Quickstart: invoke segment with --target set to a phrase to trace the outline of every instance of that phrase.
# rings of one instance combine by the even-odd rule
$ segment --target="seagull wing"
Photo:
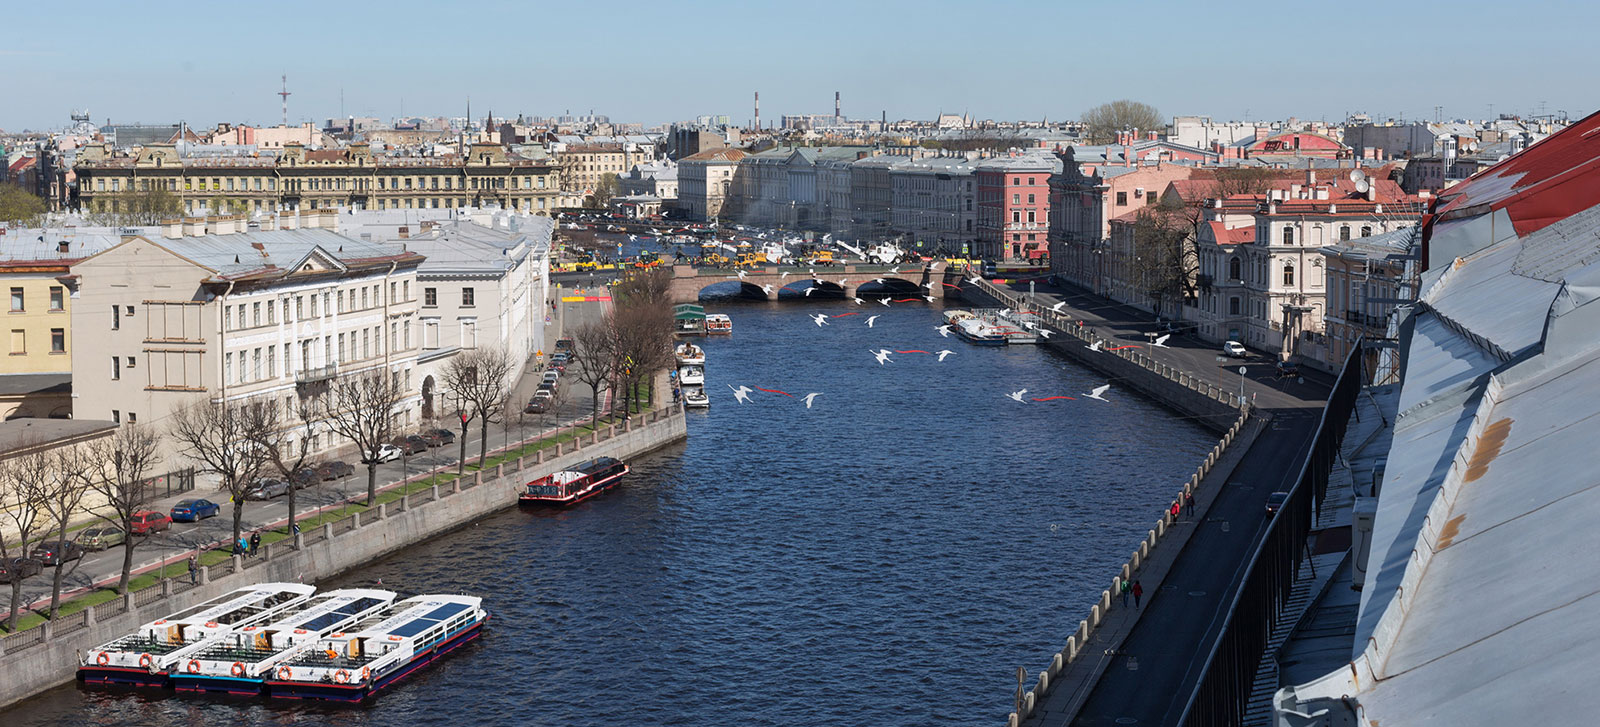
[[[1094,398],[1101,398],[1105,392],[1109,390],[1110,386],[1109,384],[1104,384],[1092,390],[1090,396]]]
[[[875,320],[880,316],[875,315],[869,316],[866,320],[867,325],[869,328],[873,327]]]

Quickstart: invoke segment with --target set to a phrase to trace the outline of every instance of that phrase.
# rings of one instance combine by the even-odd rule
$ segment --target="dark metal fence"
[[[146,480],[147,492],[151,498],[165,497],[190,491],[195,488],[195,470],[191,468],[172,472]]]
[[[1227,727],[1243,723],[1256,674],[1274,626],[1292,590],[1306,550],[1313,517],[1319,512],[1326,491],[1331,467],[1339,453],[1348,421],[1360,390],[1362,340],[1357,342],[1345,363],[1322,414],[1313,442],[1289,497],[1269,524],[1266,534],[1253,555],[1242,582],[1230,606],[1221,631],[1186,706],[1181,722],[1186,727]]]

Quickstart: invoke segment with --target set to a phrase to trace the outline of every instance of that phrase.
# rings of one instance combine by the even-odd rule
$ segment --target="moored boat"
[[[676,361],[679,366],[692,365],[705,365],[705,353],[703,349],[688,342],[677,345],[675,352]]]
[[[275,698],[360,702],[370,698],[459,647],[477,638],[489,616],[479,597],[448,595],[423,595],[397,602],[348,630],[331,633],[277,666],[266,682],[267,696]]]
[[[206,692],[252,695],[262,694],[265,681],[277,664],[295,658],[300,652],[312,647],[319,638],[356,623],[391,605],[398,596],[389,590],[342,589],[320,594],[270,623],[246,626],[178,657],[171,675],[172,688],[181,692]]]
[[[678,370],[678,377],[681,385],[690,386],[701,386],[705,383],[704,367],[700,365],[683,365]]]
[[[184,654],[200,650],[238,628],[269,621],[281,613],[307,600],[315,590],[313,586],[291,583],[264,583],[235,590],[142,626],[133,633],[84,652],[81,656],[76,679],[87,684],[163,687],[169,685],[169,674]]]
[[[731,334],[733,331],[733,327],[730,317],[724,314],[707,314],[705,317],[705,332],[712,335],[723,334]]]
[[[686,386],[682,389],[685,408],[709,408],[709,398],[701,386]]]
[[[556,472],[528,483],[519,497],[519,504],[530,505],[568,506],[582,501],[614,486],[630,471],[627,464],[611,457],[600,457],[580,463],[571,469]]]
[[[953,320],[952,328],[958,337],[974,345],[983,346],[1007,346],[1007,336],[999,329],[975,317],[966,317]]]

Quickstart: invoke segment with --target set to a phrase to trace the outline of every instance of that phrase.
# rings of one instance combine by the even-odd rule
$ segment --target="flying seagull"
[[[979,285],[982,281],[981,277],[977,276],[973,276],[969,278],[966,281],[974,285]]]
[[[780,280],[782,280],[786,278],[789,273],[788,271],[783,271],[781,272],[780,273]]]
[[[1028,392],[1025,388],[1006,395],[1009,398],[1020,403],[1024,403],[1023,397]]]
[[[1108,383],[1095,388],[1090,392],[1082,395],[1088,398],[1094,399],[1109,403],[1106,399],[1103,398],[1103,394],[1111,387]]]
[[[1011,312],[1011,308],[1004,308],[996,315],[1004,317]]]
[[[1092,351],[1101,351],[1103,346],[1103,340],[1096,340],[1091,344],[1085,347]]]
[[[1050,310],[1054,313],[1060,313],[1062,308],[1066,305],[1066,301],[1061,301],[1050,307]]]
[[[741,404],[748,403],[750,394],[752,390],[750,387],[742,385],[736,388],[730,385],[729,388],[733,391],[736,398]]]
[[[892,274],[899,274],[899,265],[893,267],[888,271]]]
[[[762,288],[765,294],[770,295],[773,293],[774,288],[772,284],[763,284]]]
[[[875,321],[879,316],[873,315],[866,318],[867,327],[872,328]]]
[[[818,327],[825,325],[829,316],[819,313],[811,315],[811,318]]]
[[[812,408],[813,401],[817,396],[821,395],[819,391],[813,393],[809,393],[803,397],[807,409]]]
[[[930,295],[927,295],[923,296],[928,302],[934,302],[934,297]]]
[[[746,279],[748,272],[744,270],[737,271],[737,275],[740,280]]]
[[[1038,330],[1039,335],[1046,339],[1047,339],[1053,334],[1050,330],[1041,327]]]
[[[887,297],[880,299],[879,301],[883,306],[888,307],[890,304],[890,299]]]
[[[942,362],[946,357],[953,354],[955,352],[948,350],[941,350],[937,352],[938,357],[938,361]]]
[[[947,325],[936,326],[935,330],[939,332],[943,337],[949,337],[950,333],[950,327],[947,323]]]
[[[807,297],[811,296],[815,290],[815,286],[809,287],[805,289],[803,295]]]
[[[879,351],[873,352],[874,355],[880,365],[893,361],[888,357],[892,352],[886,349],[880,349]]]
[[[875,279],[874,278],[874,282],[880,285],[882,285],[886,283],[885,279],[880,277]]]
[[[1152,346],[1159,347],[1167,347],[1165,344],[1171,334],[1163,334],[1155,339]]]

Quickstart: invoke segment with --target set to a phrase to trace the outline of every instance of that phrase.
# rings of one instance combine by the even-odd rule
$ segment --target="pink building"
[[[978,204],[977,233],[977,255],[988,259],[1006,262],[1042,262],[1048,258],[1048,241],[1050,198],[1049,182],[1059,163],[1053,156],[1016,154],[979,161],[975,174]]]

